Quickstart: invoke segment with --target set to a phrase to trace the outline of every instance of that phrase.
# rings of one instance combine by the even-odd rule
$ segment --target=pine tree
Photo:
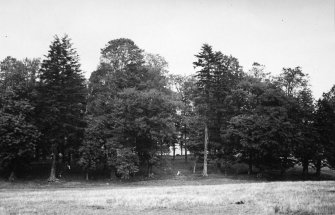
[[[215,54],[212,50],[212,47],[205,43],[202,47],[201,51],[198,55],[194,55],[198,58],[196,62],[193,63],[195,68],[201,68],[197,73],[196,77],[198,78],[197,85],[198,89],[200,92],[198,99],[197,97],[197,102],[200,115],[204,116],[204,159],[203,176],[208,176],[207,171],[207,155],[209,138],[208,131],[209,116],[210,108],[210,101],[212,97],[212,86],[213,76],[215,68]]]
[[[66,34],[63,38],[55,36],[45,60],[43,60],[39,76],[39,85],[38,89],[39,95],[39,103],[38,107],[41,130],[45,142],[51,150],[52,154],[52,163],[49,181],[56,181],[56,162],[58,157],[62,157],[65,153],[69,153],[73,148],[78,146],[83,136],[85,124],[83,117],[85,112],[86,92],[85,80],[80,69],[79,58],[76,52],[73,48],[69,38]]]
[[[197,61],[193,63],[195,68],[198,69],[196,77],[197,81],[198,94],[194,104],[196,105],[200,115],[204,118],[205,143],[204,144],[204,170],[203,175],[207,177],[207,150],[209,151],[213,149],[218,149],[223,146],[220,134],[220,130],[226,126],[224,122],[228,120],[229,115],[225,114],[228,112],[228,106],[225,101],[227,97],[240,81],[244,74],[237,59],[231,56],[223,55],[221,52],[213,51],[211,46],[207,44],[204,44],[201,49],[200,53],[196,55]],[[210,140],[211,146],[209,150],[208,143]]]

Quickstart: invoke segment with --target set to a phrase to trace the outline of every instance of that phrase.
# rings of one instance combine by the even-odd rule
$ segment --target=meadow
[[[86,182],[63,182],[52,185],[48,184],[40,185],[25,183],[10,184],[6,182],[1,182],[0,191],[0,214],[72,214],[76,215],[83,214],[220,214],[297,214],[301,215],[320,214],[335,214],[335,181],[318,181],[270,182],[232,179],[220,177],[197,180],[189,180],[184,177],[176,177],[172,179],[131,182],[127,183]]]

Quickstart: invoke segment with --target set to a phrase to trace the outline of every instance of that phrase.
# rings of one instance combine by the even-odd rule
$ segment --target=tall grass
[[[56,190],[26,190],[22,189],[14,190],[4,190],[0,191],[0,213],[9,214],[135,214],[246,214],[335,214],[335,182],[331,181],[324,181],[320,182],[282,182],[237,184],[190,186],[170,186],[121,187],[115,188],[111,186],[99,187],[87,189],[79,188]]]

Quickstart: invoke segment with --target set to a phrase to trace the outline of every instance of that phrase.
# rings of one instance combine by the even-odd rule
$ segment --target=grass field
[[[55,185],[18,184],[10,185],[3,181],[0,191],[0,214],[128,214],[229,214],[314,214],[335,214],[335,181],[278,182],[252,182],[240,180],[223,178],[213,178],[189,181],[182,177],[174,179],[127,183],[127,184],[88,183],[78,182],[66,182],[59,186]]]

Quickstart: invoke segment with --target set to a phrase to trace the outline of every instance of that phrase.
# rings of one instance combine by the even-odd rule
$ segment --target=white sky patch
[[[255,0],[251,1],[245,0],[140,0],[102,0],[98,1],[84,0],[16,0],[10,1],[0,0],[0,60],[9,55],[21,59],[25,57],[42,57],[46,55],[54,34],[68,34],[80,56],[82,67],[88,77],[96,68],[99,62],[100,50],[108,41],[122,37],[131,39],[141,48],[149,52],[159,54],[167,59],[171,73],[186,74],[194,73],[192,62],[195,60],[194,55],[198,53],[203,43],[208,43],[225,54],[231,54],[238,59],[245,70],[249,69],[254,61],[264,64],[272,74],[278,74],[283,67],[290,67],[301,66],[304,72],[308,73],[311,78],[312,89],[316,98],[320,97],[322,93],[329,90],[335,82],[335,11],[334,0]]]

